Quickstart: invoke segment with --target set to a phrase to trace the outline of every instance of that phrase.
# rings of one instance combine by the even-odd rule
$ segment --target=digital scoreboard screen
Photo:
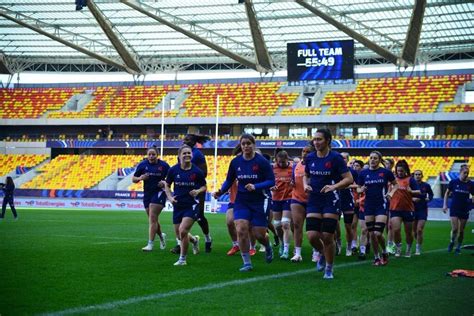
[[[308,42],[304,43],[287,43],[287,56],[288,82],[305,81],[332,80],[347,79],[354,79],[354,40],[342,40],[340,41]]]

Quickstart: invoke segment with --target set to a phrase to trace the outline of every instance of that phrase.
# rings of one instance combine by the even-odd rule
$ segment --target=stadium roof
[[[270,72],[286,68],[286,44],[292,42],[356,39],[356,62],[360,64],[377,63],[411,64],[456,56],[471,58],[474,54],[474,5],[472,1],[454,1],[397,0],[389,1],[367,0],[322,0],[318,1],[302,0],[287,1],[275,0],[195,0],[191,1],[173,0],[88,0],[88,6],[76,12],[74,0],[55,0],[0,0],[0,66],[5,65],[10,72],[33,71],[108,71],[125,70],[134,74],[151,73],[167,70],[204,69],[235,69],[252,68],[261,72]]]

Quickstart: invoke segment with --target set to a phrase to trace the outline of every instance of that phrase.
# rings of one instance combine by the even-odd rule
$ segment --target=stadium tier
[[[474,112],[474,104],[450,104],[452,105],[448,105],[443,108],[443,112],[449,112],[447,113],[456,112]]]
[[[337,115],[350,114],[393,114],[416,113],[435,113],[440,102],[452,102],[459,86],[467,82],[472,80],[472,75],[468,75],[462,75],[442,76],[401,78],[368,79],[359,81],[355,91],[345,92],[328,92],[321,103],[321,105],[328,105],[327,114]]]
[[[317,107],[318,108],[290,108],[282,110],[281,115],[284,116],[298,116],[315,115],[319,115],[321,112],[321,108]]]
[[[18,168],[31,168],[37,166],[48,158],[48,155],[23,154],[19,155],[0,155],[0,176],[3,177],[14,171]]]
[[[185,91],[184,101],[180,106],[181,110],[175,109],[165,111],[165,117],[215,117],[217,96],[220,96],[220,116],[230,117],[239,116],[297,116],[318,115],[322,112],[320,107],[309,108],[299,107],[295,103],[302,92],[277,92],[287,84],[283,82],[263,83],[192,84],[188,86],[172,85],[160,86],[106,87],[98,87],[86,92],[93,97],[86,99],[83,109],[66,110],[62,109],[74,95],[84,94],[86,88],[14,89],[0,89],[0,118],[14,119],[38,118],[45,114],[50,118],[108,118],[161,117],[160,103],[163,97],[172,92]],[[459,86],[473,79],[471,74],[446,76],[383,78],[359,80],[355,91],[326,92],[320,104],[328,107],[324,114],[331,115],[358,114],[392,114],[415,113],[433,113],[437,111],[440,102],[452,102]],[[443,107],[440,111],[447,112],[473,112],[473,104],[451,104]]]
[[[284,83],[271,82],[269,83],[245,83],[194,85],[189,85],[188,90],[189,96],[182,106],[185,109],[184,116],[189,117],[211,117],[215,116],[216,110],[216,101],[218,94],[220,98],[220,106],[219,111],[220,116],[274,116],[280,106],[291,106],[295,101],[300,93],[277,93],[277,91]]]
[[[32,189],[36,188],[53,189],[75,189],[79,190],[92,188],[114,172],[119,168],[123,168],[135,166],[138,162],[142,160],[144,156],[136,155],[87,155],[83,156],[71,155],[60,155],[54,159],[40,170],[41,174],[21,186],[21,188],[27,188]]]
[[[65,88],[50,88],[44,89],[38,88],[26,89],[21,88],[17,89],[0,89],[0,118],[17,119],[33,119],[38,118],[45,114],[48,111],[56,111],[61,109],[72,96],[83,91],[85,89],[75,88],[71,89]]]
[[[133,168],[145,158],[141,155],[60,155],[35,170],[39,174],[21,186],[22,189],[63,189],[78,190],[94,188],[103,180],[121,168]],[[449,157],[431,156],[427,157],[415,156],[406,157],[396,156],[395,161],[406,158],[412,171],[418,169],[424,172],[425,178],[438,176],[440,172],[450,171],[455,161],[468,161],[470,166],[474,166],[474,157]],[[14,170],[19,164],[34,166],[47,159],[46,155],[1,155],[0,159],[10,166],[10,171]],[[218,159],[216,187],[219,187],[225,180],[229,164],[233,157],[229,155],[219,155]],[[214,156],[206,156],[208,164],[208,175],[207,179],[209,192],[214,190]],[[132,184],[127,189],[131,191],[142,191],[143,183]],[[163,159],[171,165],[176,164],[176,155],[167,155]],[[367,161],[368,157],[362,156],[355,156],[351,158]]]

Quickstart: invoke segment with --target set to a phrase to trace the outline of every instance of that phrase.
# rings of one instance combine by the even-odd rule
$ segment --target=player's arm
[[[168,200],[172,203],[176,203],[177,201],[173,196],[170,189],[171,183],[169,183],[166,181],[165,180],[165,184],[163,189],[166,195]]]
[[[449,187],[444,194],[443,203],[443,211],[445,214],[448,210],[448,200],[450,193]]]
[[[237,177],[236,172],[234,166],[235,160],[232,160],[229,166],[226,179],[222,185],[220,189],[212,194],[214,198],[218,198],[228,191],[236,179]]]
[[[427,185],[427,189],[428,189],[426,200],[428,201],[432,201],[434,196],[434,194],[430,185]]]
[[[321,193],[326,193],[346,188],[351,184],[355,181],[354,180],[350,171],[348,171],[342,174],[341,173],[342,178],[338,183],[331,185],[326,185],[321,189]]]
[[[268,163],[262,165],[265,167],[263,168],[264,176],[265,180],[262,182],[254,184],[253,183],[254,190],[262,190],[270,188],[275,186],[275,176],[272,169],[270,164]],[[252,185],[252,184],[248,184],[248,185]]]

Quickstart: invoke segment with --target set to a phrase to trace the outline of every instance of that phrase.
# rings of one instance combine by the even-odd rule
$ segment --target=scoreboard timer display
[[[354,40],[343,40],[341,41],[307,42],[305,43],[287,43],[287,56],[288,82],[305,81],[330,80],[347,79],[354,79]]]

